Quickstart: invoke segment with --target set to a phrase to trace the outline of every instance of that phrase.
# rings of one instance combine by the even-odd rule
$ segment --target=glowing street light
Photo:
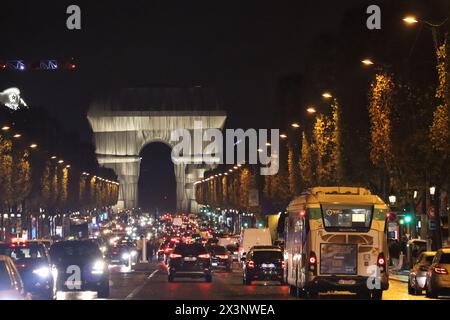
[[[292,123],[291,126],[295,128],[299,128],[301,126],[297,123]]]
[[[394,195],[390,195],[389,198],[389,202],[392,204],[390,205],[394,205],[396,202],[396,196]]]
[[[240,167],[243,165],[241,164],[236,165],[239,167]]]
[[[318,111],[313,107],[308,107],[306,111],[311,114],[315,113]]]
[[[16,134],[12,137],[16,138],[20,138],[21,136],[21,134]]]
[[[332,98],[332,96],[329,92],[325,92],[322,94],[322,98],[323,97],[327,99]]]
[[[271,143],[267,143],[264,145],[268,146],[271,146]]]
[[[407,16],[402,19],[405,23],[410,24],[415,24],[419,22],[415,16]]]
[[[435,195],[436,187],[435,186],[431,186],[429,189],[430,195],[434,196]]]
[[[263,149],[260,148],[256,150],[259,152],[263,152]]]
[[[234,166],[233,169],[238,169],[238,167],[236,166]]]
[[[7,131],[11,128],[8,126],[3,126],[1,129],[4,131]]]
[[[33,149],[37,147],[37,144],[33,143],[30,145],[30,148],[34,148]]]
[[[62,159],[57,162],[61,164],[64,163],[64,159],[63,161]]]
[[[285,139],[287,138],[287,135],[285,134],[280,134],[280,138]]]
[[[364,65],[371,66],[369,65],[374,65],[374,62],[370,59],[365,59],[361,61]]]

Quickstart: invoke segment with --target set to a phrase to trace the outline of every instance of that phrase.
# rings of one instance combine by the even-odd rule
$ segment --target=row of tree
[[[23,131],[18,131],[24,118],[22,116],[31,110],[26,110],[16,114],[4,108],[2,112],[2,123],[6,128],[0,132],[0,209],[2,213],[15,213],[20,212],[25,219],[27,214],[38,213],[43,209],[49,215],[111,206],[117,203],[119,185],[115,181],[118,177],[110,170],[97,166],[87,168],[81,163],[74,161],[69,162],[61,156],[65,151],[49,152],[38,131],[27,130],[22,127]],[[68,140],[66,144],[76,146],[76,142]],[[47,119],[48,124],[55,126],[51,119]],[[15,132],[20,132],[21,137],[14,137]],[[38,145],[31,147],[32,142]],[[56,158],[55,154],[61,155]]]

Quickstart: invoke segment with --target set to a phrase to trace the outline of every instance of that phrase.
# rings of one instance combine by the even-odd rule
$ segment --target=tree
[[[340,108],[338,102],[336,98],[334,98],[332,108],[332,135],[331,142],[332,146],[330,164],[330,170],[332,173],[332,177],[335,183],[339,185],[342,183],[343,177],[342,152],[342,148],[341,144],[342,140],[341,135],[341,121]]]
[[[316,118],[313,129],[313,142],[312,149],[314,153],[316,168],[315,167],[316,180],[319,185],[324,185],[328,184],[333,180],[331,168],[330,163],[330,157],[332,138],[330,130],[330,123],[326,116],[320,113]]]
[[[295,196],[299,194],[300,187],[299,176],[299,172],[297,164],[296,160],[295,162],[295,157],[293,148],[292,145],[289,149],[288,154],[288,183],[289,189],[291,196]]]
[[[311,149],[305,133],[303,131],[302,137],[302,141],[300,161],[299,166],[300,172],[301,182],[304,188],[310,187],[314,185],[314,181],[313,164]]]

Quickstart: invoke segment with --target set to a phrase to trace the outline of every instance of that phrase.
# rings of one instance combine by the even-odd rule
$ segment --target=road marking
[[[145,286],[151,279],[159,270],[157,269],[151,273],[144,282],[144,283],[134,289],[125,299],[125,300],[129,300],[135,297]]]

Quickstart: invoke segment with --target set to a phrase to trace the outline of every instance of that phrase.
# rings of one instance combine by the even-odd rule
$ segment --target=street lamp
[[[396,202],[396,196],[394,195],[390,195],[389,197],[389,201],[391,205],[394,205]]]
[[[280,138],[285,139],[287,138],[287,135],[285,134],[280,134]]]
[[[324,99],[329,99],[333,97],[329,92],[324,92],[322,95],[322,97],[326,98]]]
[[[16,134],[12,137],[16,138],[20,138],[21,136],[21,134]]]
[[[361,61],[364,65],[371,66],[369,65],[374,65],[374,62],[370,59],[365,59]]]
[[[33,143],[30,145],[30,148],[34,148],[33,149],[37,147],[37,144]]]
[[[1,129],[4,131],[7,131],[11,128],[8,126],[3,126]]]
[[[317,112],[317,110],[313,107],[308,107],[306,111],[311,114],[313,114]]]
[[[405,23],[410,24],[414,24],[418,23],[418,21],[416,17],[412,16],[407,16],[402,19]]]
[[[435,195],[436,187],[435,186],[431,186],[429,189],[430,195],[433,196]]]
[[[294,128],[298,128],[301,126],[297,123],[293,123],[290,125]]]

